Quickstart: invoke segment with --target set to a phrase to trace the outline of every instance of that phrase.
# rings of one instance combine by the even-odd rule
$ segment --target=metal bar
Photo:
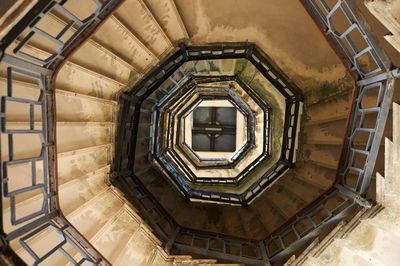
[[[27,233],[41,225],[58,216],[58,212],[56,211],[54,211],[37,219],[36,220],[25,225],[9,233],[8,232],[6,238],[9,242],[10,241],[19,237]]]
[[[234,261],[237,262],[252,265],[266,266],[265,265],[266,262],[260,259],[253,259],[242,256],[233,255],[225,253],[217,252],[212,250],[208,250],[192,246],[179,243],[174,243],[175,247],[182,250],[187,251],[206,256],[210,256],[215,258]]]
[[[271,258],[270,257],[270,261],[274,263],[275,262],[279,261],[287,257],[293,253],[296,250],[316,237],[322,232],[331,227],[343,219],[356,210],[357,206],[357,204],[353,203],[344,210],[338,214],[327,221],[324,222],[302,238],[292,243],[284,250],[280,252]]]
[[[389,111],[392,98],[394,91],[395,78],[391,78],[387,81],[385,93],[380,111],[377,118],[377,122],[376,129],[373,142],[372,143],[369,155],[367,161],[367,166],[365,169],[362,185],[360,190],[360,194],[363,198],[366,196],[372,175],[379,149],[381,140],[383,136],[385,126]]]
[[[48,69],[36,64],[30,62],[19,58],[12,55],[5,54],[3,58],[2,57],[2,62],[8,63],[8,64],[20,67],[24,69],[48,76],[51,76],[53,72],[52,70]]]

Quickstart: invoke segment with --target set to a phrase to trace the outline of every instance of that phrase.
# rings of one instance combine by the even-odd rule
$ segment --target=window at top
[[[237,110],[232,107],[198,107],[193,113],[192,136],[192,149],[195,151],[228,152],[234,152],[236,149],[236,118]]]

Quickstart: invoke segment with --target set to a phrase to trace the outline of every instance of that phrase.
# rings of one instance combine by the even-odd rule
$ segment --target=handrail
[[[55,103],[55,81],[58,71],[75,50],[81,46],[116,8],[121,4],[124,0],[108,0],[101,3],[97,0],[93,0],[96,7],[92,14],[83,20],[79,19],[70,11],[64,7],[68,0],[56,1],[39,1],[3,39],[1,49],[1,61],[10,65],[7,70],[7,96],[1,96],[1,132],[8,135],[8,146],[9,160],[1,162],[1,179],[0,186],[2,193],[1,202],[4,196],[10,198],[11,225],[15,226],[25,222],[27,223],[5,234],[3,222],[1,226],[2,245],[8,246],[10,240],[19,239],[19,243],[26,252],[31,255],[36,264],[45,260],[55,252],[60,251],[72,264],[80,264],[86,262],[98,265],[111,265],[72,225],[62,214],[58,200],[56,139],[55,132],[56,128]],[[19,159],[15,160],[13,156],[13,138],[14,134],[34,134],[39,135],[42,147],[39,157]],[[43,199],[42,210],[31,213],[24,217],[17,219],[15,199],[16,195],[40,188]],[[30,108],[29,129],[8,129],[6,119],[7,112],[5,104],[10,101],[27,104]],[[32,185],[13,191],[9,191],[7,184],[8,177],[7,170],[8,165],[24,164],[29,162],[32,166],[32,176],[27,177],[32,180]],[[36,80],[39,93],[37,101],[13,97],[13,75],[20,75],[27,76]],[[55,37],[35,26],[42,18],[47,16],[52,10],[56,10],[66,16],[70,21],[59,34]],[[48,59],[38,59],[36,55],[21,51],[35,35],[39,34],[50,42],[55,42],[58,46]],[[30,247],[28,240],[48,229],[56,232],[60,237],[61,242],[54,246],[47,246],[48,250],[44,255],[40,256]],[[7,46],[21,35],[25,29],[31,30],[10,54],[5,53]],[[44,166],[43,177],[43,183],[37,184],[36,165],[37,161],[43,161]],[[41,129],[36,129],[34,121],[34,105],[41,107]],[[74,34],[65,42],[60,40],[68,30],[74,26],[78,27]],[[79,262],[72,257],[74,253],[79,253],[82,257]],[[72,246],[73,250],[68,252],[63,246],[68,243]],[[3,208],[1,203],[2,214]]]

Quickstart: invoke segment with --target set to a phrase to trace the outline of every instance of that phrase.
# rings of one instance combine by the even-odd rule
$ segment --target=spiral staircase
[[[300,254],[312,239],[323,235],[341,220],[350,220],[358,211],[371,207],[375,198],[375,172],[385,172],[382,137],[392,138],[392,121],[386,119],[391,112],[391,101],[399,101],[399,94],[394,93],[394,81],[400,74],[393,64],[398,64],[399,54],[389,45],[382,44],[381,28],[359,1],[325,1],[321,0],[279,1],[185,1],[181,0],[21,1],[2,6],[0,83],[1,97],[2,259],[11,263],[58,265],[88,263],[104,265],[216,265],[239,263],[249,265],[281,265],[290,255]],[[268,82],[293,88],[298,102],[295,125],[281,142],[293,140],[293,155],[283,171],[275,170],[277,178],[257,186],[258,193],[251,201],[239,205],[223,198],[234,186],[208,185],[215,198],[202,196],[195,201],[180,192],[155,166],[149,151],[155,122],[151,115],[154,109],[171,91],[191,77],[233,77],[262,92]],[[262,65],[278,69],[263,82]],[[272,126],[270,134],[282,134],[288,130]],[[285,121],[276,108],[272,118]],[[264,175],[268,169],[265,165],[253,178]]]

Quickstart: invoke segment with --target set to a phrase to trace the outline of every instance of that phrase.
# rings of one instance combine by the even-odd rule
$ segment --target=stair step
[[[91,105],[100,106],[97,108],[107,108],[116,107],[117,103],[116,101],[109,100],[95,97],[83,94],[76,93],[59,89],[56,89],[56,96],[62,99],[69,96],[70,101],[82,101],[83,103],[87,103]],[[40,92],[39,84],[18,80],[18,77],[12,79],[12,89],[13,87],[12,95],[13,97],[32,100],[38,100]],[[6,77],[0,77],[0,83],[3,87],[7,87],[7,81]],[[1,92],[1,95],[7,95],[5,90]],[[41,113],[35,112],[36,116]],[[59,103],[60,99],[56,102]]]
[[[60,186],[76,178],[82,178],[90,176],[92,174],[104,171],[104,170],[109,171],[109,151],[106,147],[101,150],[93,151],[85,154],[81,153],[74,156],[58,156],[58,184]],[[30,178],[23,179],[17,178],[22,176],[26,177],[30,177],[32,169],[31,167],[31,163],[25,163],[23,164],[9,165],[7,169],[9,181],[8,182],[9,191],[13,191],[25,187],[30,186],[31,184]],[[34,189],[36,190],[26,192],[18,195],[16,199],[16,204],[29,198],[42,193],[40,189]],[[43,184],[43,161],[36,161],[36,184]],[[3,201],[8,206],[9,202],[9,198],[4,198]]]
[[[82,207],[72,213],[68,215],[68,219],[77,230],[87,239],[91,239],[107,222],[122,206],[123,202],[113,193],[111,189],[108,189],[99,196],[99,194],[95,197],[89,202]]]
[[[90,96],[96,96],[100,98],[112,99],[114,93],[120,90],[125,84],[117,81],[93,70],[69,61],[67,61],[58,73],[56,81],[56,87],[65,90],[89,95]],[[23,52],[45,58],[51,55],[47,52],[26,44],[22,50]],[[9,46],[9,50],[15,47],[18,42],[16,41]],[[5,76],[4,72],[1,76]]]
[[[310,125],[306,125],[304,128],[306,139],[305,143],[310,144],[335,144],[342,145],[343,140],[345,132],[346,124],[346,120],[337,120],[329,122],[320,124]],[[369,132],[359,132],[354,140],[354,144],[359,145],[364,145],[367,143],[369,136]],[[365,116],[365,122],[362,128],[374,128],[376,120],[376,115],[371,113]],[[385,136],[391,136],[392,127],[392,123],[388,121],[384,133]]]
[[[61,209],[66,217],[71,217],[78,213],[102,195],[106,193],[107,188],[104,181],[107,176],[108,169],[104,168],[99,170],[93,174],[87,174],[80,179],[78,178],[66,183],[59,192],[59,198]]]
[[[67,62],[60,71],[57,77],[56,87],[61,89],[69,91],[83,94],[100,98],[113,99],[115,93],[116,93],[125,86],[125,85],[114,80],[108,78],[92,71],[78,66],[71,63],[72,62]]]
[[[301,178],[297,177],[296,173],[291,172],[293,173],[289,174],[288,172],[287,176],[283,177],[283,181],[282,188],[288,191],[289,191],[298,198],[299,198],[303,199],[304,203],[309,202],[310,202],[319,196],[322,191],[319,187],[307,182]]]
[[[184,39],[188,39],[189,37],[185,27],[173,0],[144,0],[145,3],[156,19],[163,30],[172,42],[175,43]]]
[[[157,247],[161,245],[161,242],[152,235],[147,228],[141,225],[135,233],[131,237],[125,246],[122,250],[119,256],[115,261],[114,265],[151,265],[154,255],[149,257],[149,254],[155,254]]]
[[[62,240],[58,232],[48,228],[36,235],[27,241],[30,248],[40,257],[48,252],[54,247],[62,241]],[[67,258],[60,252],[55,251],[50,257],[48,257],[45,261],[40,264],[42,265],[67,265],[69,262]],[[25,261],[29,265],[34,265],[34,260],[32,256],[24,249],[19,245],[14,245],[19,249],[16,251],[17,255]],[[67,242],[62,247],[64,250],[75,253],[75,251],[71,244]]]
[[[266,226],[264,225],[266,221],[262,221],[262,219],[259,214],[249,209],[246,209],[241,212],[240,213],[239,218],[244,229],[245,233],[245,234],[248,238],[252,238],[259,239],[264,237],[268,235],[270,232]]]
[[[235,208],[227,208],[222,210],[221,216],[224,217],[229,217],[229,219],[223,219],[224,225],[224,227],[226,231],[231,233],[232,234],[234,233],[238,235],[246,235],[246,231],[247,231],[245,227],[247,225],[242,222],[241,217]],[[260,217],[261,223],[265,221],[261,218]],[[255,211],[252,208],[253,212]],[[265,226],[264,223],[263,226]]]
[[[99,230],[96,236],[91,239],[91,241],[96,249],[112,263],[114,263],[120,254],[132,235],[139,229],[140,222],[128,212],[126,210],[127,207],[123,206],[119,212],[115,214],[113,218],[107,223],[103,226],[103,230]]]
[[[159,25],[147,7],[142,0],[136,0],[134,1],[128,1],[124,2],[120,8],[116,11],[115,17],[128,27],[130,31],[134,32],[153,53],[159,58],[164,57],[167,53],[171,51],[173,47],[171,42]],[[132,20],[132,18],[142,18],[138,20]]]
[[[13,134],[13,160],[23,159],[28,158],[39,157],[42,146],[40,138],[38,134]],[[2,146],[1,153],[2,161],[8,161],[9,155],[8,137],[7,134],[1,134],[0,139],[1,137],[1,142]],[[14,129],[27,129],[26,122],[25,125],[21,126],[14,125]],[[26,143],[31,144],[27,147]]]
[[[56,100],[57,104],[56,106],[57,120],[64,121],[74,121],[85,122],[94,121],[109,122],[113,122],[115,118],[116,106],[113,105],[96,102],[79,97],[60,94],[56,94]]]
[[[32,194],[35,195],[23,200],[18,200],[17,196],[17,201],[15,207],[15,217],[17,220],[22,218],[35,212],[41,210],[42,204],[44,199],[43,194],[39,191],[34,191],[37,192]],[[19,225],[11,225],[11,210],[9,201],[5,201],[3,204],[3,211],[2,215],[3,219],[3,223],[4,233],[8,233],[29,223],[31,220],[26,221],[18,224]]]
[[[310,184],[324,190],[331,186],[335,179],[336,173],[336,169],[333,169],[320,166],[317,164],[306,162],[297,162],[295,170],[296,178],[302,180],[306,183]]]
[[[278,226],[282,224],[287,218],[284,213],[273,204],[269,203],[265,195],[265,194],[269,192],[266,191],[266,192],[258,197],[248,208],[253,210],[260,216],[260,220],[263,222],[264,226],[268,231],[270,233],[275,230]],[[266,207],[266,203],[268,203],[268,207]]]
[[[293,195],[289,192],[283,189],[282,188],[282,187],[273,186],[267,191],[266,195],[266,199],[267,197],[269,203],[272,205],[285,216],[286,220],[296,214],[297,211],[302,208],[305,204],[304,200]]]
[[[306,137],[305,143],[310,144],[336,144],[341,145],[343,141],[345,127],[346,127],[346,120],[340,120],[327,123],[310,126],[304,126],[304,133]]]
[[[111,16],[95,34],[92,38],[115,53],[126,61],[136,69],[139,73],[143,74],[149,70],[158,60],[156,56],[138,39],[136,35],[127,28],[127,26],[114,16]],[[110,36],[117,36],[114,38],[110,38]]]
[[[322,102],[308,107],[307,113],[308,119],[305,125],[313,125],[326,123],[338,120],[347,120],[349,110],[350,106],[351,94],[346,94],[346,95],[335,97],[327,102]],[[368,94],[363,97],[362,106],[367,107],[371,107],[376,105],[377,97],[373,95]],[[400,100],[400,95],[394,94],[393,99],[394,102]],[[390,120],[388,118],[388,123]],[[389,108],[392,109],[392,107]]]
[[[57,154],[58,158],[66,157],[75,155],[84,154],[92,152],[97,152],[103,150],[107,150],[108,152],[111,148],[112,150],[112,143],[108,143],[104,144],[91,146],[85,148],[68,150],[69,151],[59,152]]]
[[[309,160],[321,166],[329,168],[335,170],[337,169],[337,165],[340,154],[340,148],[342,148],[338,145],[315,145],[305,144],[303,148],[305,154],[305,158],[301,160],[305,160],[305,161]]]
[[[58,163],[57,167],[58,171],[58,183],[62,184],[71,180],[105,167],[110,164],[111,145],[104,145],[100,146],[94,146],[99,148],[95,150],[91,150],[84,152],[78,152],[74,154],[75,151],[71,152],[68,156],[64,155],[61,157],[59,153],[57,157]]]
[[[108,123],[84,122],[80,123],[72,122],[67,122],[65,123],[57,123],[57,150],[60,152],[70,151],[72,150],[85,148],[105,144],[112,143],[113,139],[114,129],[114,123]]]
[[[8,191],[10,192],[25,188],[32,186],[32,163],[20,163],[22,164],[7,165],[7,181]],[[39,194],[42,195],[42,191],[40,188],[36,188],[36,189],[18,194],[14,199],[15,203],[18,204],[26,200]],[[36,172],[36,184],[44,184],[43,161],[38,160],[35,164]],[[10,198],[4,196],[3,201],[4,206],[9,206],[10,202]],[[24,176],[26,178],[20,178]]]
[[[327,102],[321,102],[307,107],[307,112],[308,120],[305,125],[312,125],[344,119],[346,120],[348,115],[350,105],[351,97],[352,97],[351,93],[331,98],[331,100]]]

